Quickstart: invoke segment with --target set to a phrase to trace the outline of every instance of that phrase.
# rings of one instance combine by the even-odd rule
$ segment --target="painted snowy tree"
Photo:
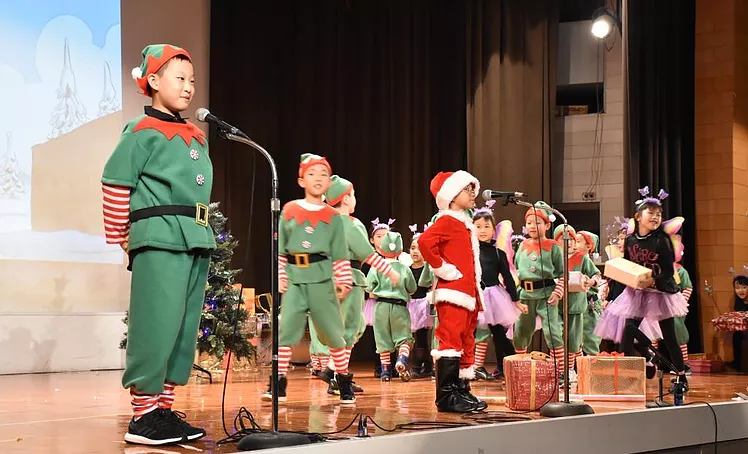
[[[68,41],[65,39],[64,46],[63,66],[57,93],[58,102],[51,116],[50,124],[52,127],[52,131],[49,136],[50,140],[70,132],[87,121],[87,116],[86,109],[77,98],[77,90],[75,76],[71,61]]]
[[[104,73],[104,91],[99,106],[99,117],[113,113],[121,109],[117,101],[115,88],[112,80],[110,67],[108,62],[105,62]]]
[[[17,198],[26,193],[26,189],[22,179],[23,174],[20,168],[18,159],[13,149],[12,138],[12,133],[6,132],[6,143],[7,145],[5,154],[0,162],[0,197],[5,198]]]

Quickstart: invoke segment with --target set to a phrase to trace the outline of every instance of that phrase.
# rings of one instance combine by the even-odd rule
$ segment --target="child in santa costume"
[[[526,353],[536,327],[536,317],[540,318],[544,337],[559,371],[564,369],[564,350],[562,336],[563,329],[558,307],[559,302],[563,296],[564,282],[562,277],[564,264],[563,251],[557,242],[546,238],[546,233],[555,219],[546,202],[538,202],[525,212],[525,222],[528,238],[522,242],[515,257],[515,264],[520,282],[520,298],[524,310],[514,328],[513,336],[516,353]]]
[[[521,312],[513,268],[510,257],[504,250],[509,250],[512,258],[514,254],[511,245],[512,226],[510,221],[502,221],[497,228],[494,223],[492,207],[495,201],[488,201],[485,207],[475,210],[473,214],[473,220],[480,243],[480,260],[482,272],[481,278],[483,311],[479,313],[476,335],[476,348],[475,357],[476,379],[491,380],[495,377],[489,374],[484,366],[489,339],[493,336],[497,362],[497,378],[503,376],[503,357],[515,354],[514,348],[507,336],[507,329],[517,321]]]
[[[397,259],[403,249],[402,238],[399,233],[388,231],[384,236],[378,248],[379,253],[384,256],[386,261],[402,278],[400,282],[381,276],[375,269],[370,270],[366,280],[368,290],[377,302],[375,307],[374,322],[374,334],[377,350],[381,363],[381,381],[390,381],[392,376],[391,371],[391,356],[393,352],[397,352],[396,369],[402,381],[410,381],[408,362],[412,340],[411,322],[407,304],[410,300],[410,295],[416,291],[417,284],[409,268],[402,264]]]
[[[345,222],[341,214],[323,201],[323,195],[330,187],[332,170],[325,157],[305,153],[301,158],[298,175],[298,183],[304,190],[305,198],[286,203],[280,215],[278,243],[279,253],[279,290],[283,294],[280,317],[278,357],[279,384],[278,393],[280,403],[286,401],[287,373],[291,358],[291,347],[301,340],[307,321],[307,313],[317,331],[320,341],[329,348],[335,366],[337,383],[340,389],[340,401],[344,404],[355,404],[355,397],[352,385],[352,374],[348,373],[348,357],[346,351],[345,329],[340,305],[354,285],[345,232]],[[272,400],[271,381],[267,392],[262,395],[262,400]]]
[[[134,414],[124,438],[126,442],[150,445],[162,445],[195,440],[205,435],[205,431],[188,424],[171,410],[175,394],[175,386],[187,384],[192,368],[199,324],[203,304],[211,250],[215,248],[214,235],[208,223],[208,209],[213,179],[212,165],[208,155],[208,144],[203,132],[179,115],[188,107],[195,92],[194,73],[190,55],[186,50],[167,44],[145,46],[142,53],[143,61],[132,73],[142,93],[152,98],[152,106],[145,107],[145,113],[127,123],[116,148],[105,165],[102,176],[104,199],[103,209],[106,238],[109,244],[120,244],[129,255],[132,274],[129,311],[126,367],[122,380],[123,386],[130,390]]]
[[[411,375],[415,378],[429,377],[433,376],[432,360],[429,347],[429,333],[433,326],[434,320],[431,313],[431,306],[427,297],[429,286],[420,284],[420,279],[427,267],[420,252],[418,245],[418,239],[420,235],[417,231],[417,224],[408,226],[412,233],[412,238],[409,250],[411,261],[410,269],[418,285],[415,293],[412,294],[408,305],[411,321],[411,328],[415,341],[414,347],[411,353]]]
[[[419,238],[420,251],[436,278],[433,296],[439,321],[434,334],[438,341],[438,348],[431,352],[436,361],[436,405],[439,411],[464,412],[484,409],[488,405],[471,394],[467,380],[475,379],[474,361],[475,341],[474,334],[477,324],[478,311],[482,310],[480,285],[481,273],[479,243],[471,217],[467,211],[474,207],[476,194],[480,186],[478,180],[467,171],[439,172],[431,181],[430,189],[440,211],[435,221]]]
[[[600,348],[601,338],[593,334],[602,310],[602,305],[600,295],[604,295],[607,284],[606,279],[598,278],[597,285],[590,288],[587,293],[587,309],[583,315],[583,320],[582,349],[585,355],[595,356],[600,353]],[[576,238],[577,252],[585,253],[589,256],[596,252],[599,242],[599,236],[589,231],[579,231]]]

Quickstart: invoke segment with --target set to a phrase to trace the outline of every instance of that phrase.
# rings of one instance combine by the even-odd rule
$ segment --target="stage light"
[[[615,26],[618,22],[617,18],[606,8],[600,8],[593,14],[591,32],[595,37],[601,39],[607,38],[612,32]]]

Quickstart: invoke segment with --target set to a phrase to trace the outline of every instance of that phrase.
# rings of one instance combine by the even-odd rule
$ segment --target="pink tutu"
[[[536,316],[535,325],[535,330],[533,331],[538,331],[542,330],[542,320],[540,316]],[[507,328],[507,332],[506,337],[511,340],[513,340],[513,336],[514,324],[512,324],[508,327]]]
[[[374,312],[376,303],[376,299],[370,298],[365,301],[363,310],[366,326],[374,326]]]
[[[639,327],[639,328],[651,341],[655,342],[663,339],[662,332],[658,321],[654,321],[650,319],[643,319]]]
[[[520,309],[514,303],[506,290],[501,285],[496,285],[485,288],[482,293],[483,312],[479,313],[479,323],[483,322],[483,328],[487,325],[501,325],[505,327],[511,326],[518,320],[521,313]]]
[[[661,335],[658,322],[668,318],[685,315],[688,311],[688,304],[681,293],[670,294],[657,291],[635,289],[627,287],[620,296],[610,303],[603,313],[595,329],[595,335],[619,343],[621,342],[625,325],[627,319],[643,319],[645,333],[649,337]]]
[[[411,331],[414,332],[423,328],[433,328],[433,318],[431,315],[431,311],[428,299],[424,297],[424,298],[411,299],[411,301],[406,305],[410,314],[411,324]]]

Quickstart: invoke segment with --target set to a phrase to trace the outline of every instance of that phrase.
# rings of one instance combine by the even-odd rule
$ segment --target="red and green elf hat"
[[[403,242],[401,234],[396,232],[388,231],[383,238],[377,251],[386,258],[396,258],[402,253],[403,249]]]
[[[551,223],[555,222],[555,215],[550,211],[550,207],[547,203],[542,201],[539,201],[535,203],[534,207],[529,207],[525,214],[525,220],[530,216],[534,216],[536,215],[547,223]]]
[[[554,230],[554,240],[558,242],[562,240],[564,225],[558,225]],[[570,239],[574,240],[577,233],[573,226],[567,226],[569,233]],[[538,216],[541,217],[540,213],[538,209]]]
[[[591,248],[592,252],[597,252],[599,241],[599,237],[598,235],[588,231],[583,230],[578,232],[580,234],[584,237],[586,242]]]
[[[178,55],[192,61],[190,54],[185,49],[175,46],[167,44],[153,44],[145,47],[142,52],[142,62],[140,66],[132,69],[131,74],[139,87],[142,94],[148,94],[148,76],[157,72],[170,60]]]
[[[331,183],[329,188],[325,194],[326,201],[330,206],[334,206],[340,203],[346,195],[350,195],[353,189],[353,184],[349,181],[337,175],[333,175],[331,178]]]
[[[299,177],[303,177],[304,174],[308,168],[314,165],[319,164],[326,166],[328,170],[328,172],[332,173],[331,167],[327,160],[323,157],[315,154],[306,153],[301,155],[301,159],[299,169]]]

